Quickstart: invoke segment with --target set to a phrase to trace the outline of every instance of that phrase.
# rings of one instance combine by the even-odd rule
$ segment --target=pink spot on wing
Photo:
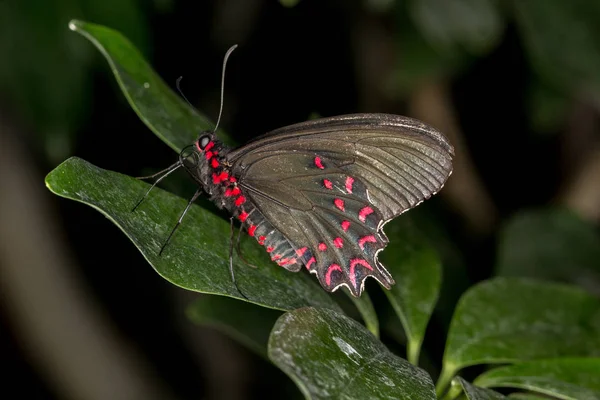
[[[266,241],[266,236],[260,236],[258,240],[258,242],[260,245],[264,245],[265,239]]]
[[[329,287],[331,284],[331,273],[335,271],[342,271],[341,267],[337,264],[331,264],[328,268],[325,278],[326,279],[326,283]]]
[[[307,271],[311,269],[311,265],[316,262],[316,261],[315,257],[311,257],[306,264]]]
[[[212,158],[211,162],[211,166],[213,169],[218,167],[219,166],[219,162],[217,158],[215,157],[216,158]]]
[[[316,166],[320,169],[324,169],[326,167],[324,167],[320,158],[321,157],[315,157],[314,162]]]
[[[364,206],[359,212],[359,220],[362,220],[360,221],[365,222],[366,218],[369,214],[373,213],[374,211],[371,207],[367,206]]]
[[[308,247],[303,247],[301,248],[296,250],[296,254],[300,257],[306,252],[307,248]]]
[[[350,263],[350,272],[349,270],[350,279],[354,287],[356,287],[356,276],[355,269],[356,265],[360,265],[372,271],[373,271],[373,268],[363,259],[352,259]]]
[[[333,242],[336,247],[338,248],[342,248],[343,246],[343,239],[339,237],[336,237]]]
[[[270,253],[274,250],[274,247],[270,246],[268,246],[266,250],[269,254]]]
[[[235,188],[227,188],[225,192],[225,196],[228,197],[236,196],[240,194],[241,192],[239,188],[237,187],[233,187]]]
[[[256,225],[251,225],[248,229],[248,233],[250,236],[254,236],[255,232],[257,228]]]
[[[209,151],[213,146],[214,148],[214,142],[212,141],[210,141],[206,146],[204,150],[205,151]]]
[[[332,182],[329,180],[325,179],[324,178],[323,183],[326,188],[331,190],[333,186],[332,187]]]
[[[281,254],[277,254],[275,255],[270,259],[274,260],[277,260],[281,258],[282,256]]]
[[[349,176],[346,178],[345,187],[348,193],[352,193],[353,184],[355,179]]]
[[[229,181],[233,183],[238,181],[237,180],[235,177],[231,176],[229,179]]]
[[[320,251],[324,251],[327,250],[327,245],[325,243],[321,242],[322,243],[319,243],[318,248]]]
[[[203,151],[200,146],[199,143],[199,141],[196,141],[195,144],[196,147],[199,152],[203,152]]]
[[[347,231],[348,230],[350,226],[350,222],[346,220],[344,220],[341,224],[342,229],[345,231]]]
[[[377,241],[374,235],[369,235],[367,236],[366,236],[359,238],[358,243],[360,248],[364,250],[364,247],[365,243],[369,242],[370,243],[377,243]]]
[[[214,155],[213,152],[209,151],[206,151],[205,156],[207,160],[211,159],[213,156]]]
[[[345,210],[345,207],[344,200],[337,198],[334,201],[335,206],[340,210],[343,211]]]
[[[243,212],[238,216],[238,218],[241,222],[245,222],[249,214],[245,211],[241,211]]]
[[[243,196],[238,196],[235,201],[235,205],[239,207],[240,206],[246,202],[246,198]]]

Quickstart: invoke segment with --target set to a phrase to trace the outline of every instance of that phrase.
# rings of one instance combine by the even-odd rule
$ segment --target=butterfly
[[[389,243],[383,229],[386,223],[435,194],[442,188],[452,171],[453,146],[441,132],[415,119],[391,114],[352,114],[307,121],[278,129],[259,137],[240,147],[232,149],[219,140],[214,131],[203,131],[196,141],[182,150],[178,160],[160,179],[182,166],[199,186],[169,237],[168,241],[194,200],[204,191],[219,208],[225,208],[269,254],[276,264],[292,272],[297,272],[303,267],[316,276],[322,287],[330,293],[345,285],[353,296],[361,296],[366,278],[372,277],[389,290],[395,281],[378,259],[378,255]],[[230,269],[234,283],[232,256],[230,248]],[[234,47],[226,55],[224,63]]]

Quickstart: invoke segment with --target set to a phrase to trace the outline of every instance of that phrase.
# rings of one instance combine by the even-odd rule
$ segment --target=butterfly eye
[[[198,139],[198,144],[200,148],[200,149],[204,150],[210,141],[210,136],[206,135],[204,135]]]

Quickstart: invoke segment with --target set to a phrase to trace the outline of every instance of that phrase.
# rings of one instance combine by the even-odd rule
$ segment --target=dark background
[[[170,86],[183,75],[182,89],[195,107],[217,120],[222,57],[229,46],[239,44],[228,64],[222,125],[240,144],[266,131],[314,117],[359,112],[387,112],[420,118],[447,134],[457,151],[454,174],[440,196],[423,207],[434,216],[452,250],[443,254],[453,269],[445,272],[445,291],[425,344],[439,366],[447,323],[457,297],[467,286],[494,275],[499,236],[514,215],[542,207],[562,207],[596,233],[600,212],[600,153],[598,108],[600,96],[600,6],[595,1],[393,0],[352,1],[332,0],[288,2],[257,0],[197,1],[0,0],[0,363],[5,375],[3,391],[25,398],[101,398],[112,392],[115,398],[200,398],[233,399],[300,396],[289,379],[276,368],[212,328],[194,326],[184,317],[184,307],[199,295],[182,291],[160,278],[119,230],[93,209],[53,196],[43,185],[44,176],[66,158],[75,155],[101,167],[137,177],[171,165],[176,155],[147,129],[127,104],[104,59],[90,43],[66,27],[72,17],[109,26],[127,35]],[[598,268],[588,276],[566,272],[559,277],[598,292]],[[183,184],[182,196],[194,189]]]

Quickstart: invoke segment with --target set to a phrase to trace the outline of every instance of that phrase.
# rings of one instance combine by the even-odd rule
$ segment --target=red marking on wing
[[[324,167],[320,158],[321,157],[315,157],[314,162],[316,166],[320,169],[324,169],[326,167]]]
[[[207,160],[211,159],[213,156],[214,155],[213,152],[209,151],[206,151],[205,156]]]
[[[364,250],[364,247],[365,243],[369,242],[372,243],[377,243],[377,241],[374,235],[370,235],[366,236],[359,238],[358,243],[360,247],[360,248]]]
[[[355,269],[356,265],[360,265],[372,271],[373,271],[373,269],[364,259],[360,259],[356,258],[357,259],[352,259],[350,262],[350,272],[349,270],[350,279],[354,287],[356,287],[356,278]]]
[[[277,260],[283,256],[281,254],[277,254],[275,255],[270,259],[274,260]]]
[[[325,243],[321,242],[320,244],[319,242],[318,249],[321,251],[325,251],[327,249],[327,245]]]
[[[266,236],[260,236],[258,240],[258,242],[260,245],[264,245],[265,239],[266,241]]]
[[[308,247],[303,247],[301,248],[296,250],[296,254],[300,257],[306,252],[307,248]]]
[[[306,264],[307,271],[308,270],[310,270],[312,264],[316,262],[316,261],[315,257],[311,257]]]
[[[340,199],[341,198],[336,198],[334,201],[335,206],[342,211],[346,210],[345,209],[345,205],[344,200]]]
[[[229,175],[226,171],[224,171],[219,174],[213,173],[212,178],[213,178],[213,182],[214,184],[218,184],[228,179]]]
[[[245,221],[247,218],[249,214],[245,211],[242,211],[240,215],[239,214],[238,218],[241,222],[245,222]]]
[[[212,158],[211,162],[211,166],[213,169],[218,167],[219,166],[219,162],[217,158],[215,157],[216,158]]]
[[[331,190],[333,186],[332,187],[332,182],[329,180],[325,179],[324,178],[323,183],[326,188]]]
[[[199,152],[203,152],[203,150],[201,149],[198,141],[196,141],[195,144],[196,147]]]
[[[268,246],[266,250],[269,254],[270,253],[274,250],[274,247],[270,246]]]
[[[344,220],[341,224],[342,229],[345,231],[347,231],[348,230],[350,226],[350,222],[346,220]]]
[[[229,181],[233,183],[237,182],[237,179],[235,177],[231,176],[229,179]]]
[[[235,205],[239,207],[240,206],[245,203],[246,199],[244,196],[239,196],[235,201]]]
[[[363,222],[365,222],[366,218],[369,214],[373,213],[374,211],[371,207],[367,206],[364,206],[359,212],[359,219]]]
[[[214,148],[214,142],[212,141],[210,141],[206,146],[204,150],[205,151],[209,151],[213,146]]]
[[[348,193],[352,193],[353,184],[355,179],[349,176],[346,178],[345,187]]]
[[[254,236],[256,229],[257,228],[256,225],[251,225],[248,229],[248,233],[250,236]]]
[[[329,287],[331,283],[331,273],[335,271],[342,271],[341,267],[337,264],[331,264],[328,268],[325,278],[326,278],[326,283]]]
[[[336,237],[333,242],[336,247],[338,248],[342,248],[343,246],[343,239],[340,237]]]

